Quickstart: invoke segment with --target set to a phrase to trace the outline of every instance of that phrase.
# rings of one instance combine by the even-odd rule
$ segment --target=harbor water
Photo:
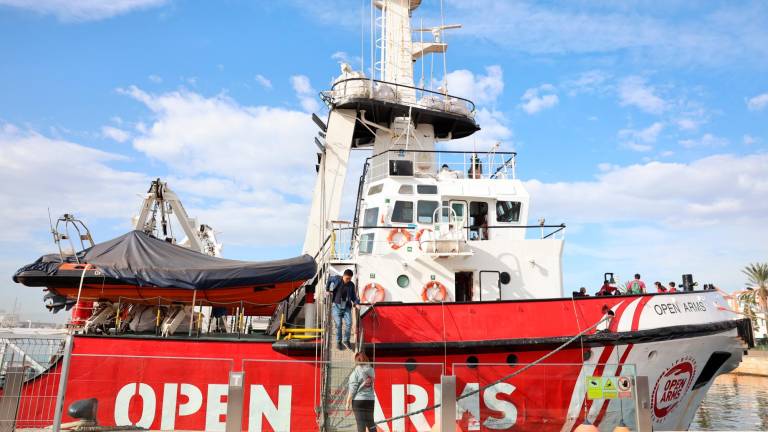
[[[698,411],[690,428],[692,430],[712,431],[717,430],[764,431],[768,430],[768,377],[728,374],[718,377],[704,399]]]

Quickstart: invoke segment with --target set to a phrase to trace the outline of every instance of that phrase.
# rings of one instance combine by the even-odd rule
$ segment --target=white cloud
[[[298,98],[303,109],[308,112],[317,112],[320,108],[317,93],[312,87],[309,78],[304,75],[296,75],[291,77],[291,82],[297,97]]]
[[[767,106],[768,106],[768,92],[752,97],[747,100],[747,105],[748,109],[754,111],[761,110]]]
[[[263,75],[260,74],[256,74],[254,78],[255,81],[264,88],[267,89],[272,89],[272,82],[267,78]]]
[[[534,114],[546,109],[556,106],[559,102],[559,98],[555,92],[554,86],[548,84],[544,84],[538,87],[527,89],[521,97],[523,102],[520,106],[527,114]]]
[[[0,6],[10,6],[30,10],[37,13],[54,15],[62,21],[92,21],[110,18],[115,16],[132,12],[162,6],[169,1],[167,0],[54,0],[0,0]]]
[[[768,163],[768,154],[755,154],[746,156],[716,155],[696,160],[688,164],[680,163],[654,162],[625,166],[605,166],[611,168],[598,175],[594,181],[545,183],[534,180],[527,182],[531,194],[537,201],[537,206],[557,215],[579,223],[589,223],[652,220],[672,225],[729,223],[744,217],[759,219],[768,211],[768,202],[760,197],[768,192],[768,172],[764,168]]]
[[[694,131],[698,129],[700,122],[696,120],[688,118],[682,118],[675,121],[677,125],[680,130],[689,131]]]
[[[105,137],[113,140],[117,142],[122,143],[126,141],[130,138],[130,134],[124,130],[111,126],[103,126],[101,129],[101,134]]]
[[[692,139],[678,140],[679,144],[686,148],[703,147],[719,147],[726,146],[729,142],[726,138],[718,137],[713,135],[709,133],[707,133],[697,139]]]
[[[480,131],[468,137],[460,139],[441,142],[438,143],[441,149],[450,150],[469,151],[475,149],[482,152],[489,151],[496,143],[501,143],[500,150],[512,150],[514,146],[511,141],[514,135],[503,112],[486,108],[479,108],[475,114],[475,119],[481,127]]]
[[[656,90],[652,86],[648,86],[644,78],[636,76],[631,76],[622,80],[619,84],[618,93],[621,106],[634,106],[645,112],[652,114],[660,114],[667,109],[667,103],[660,97],[656,94]]]
[[[564,80],[560,86],[567,91],[569,96],[574,96],[583,93],[600,93],[607,89],[609,81],[611,77],[608,73],[598,70],[591,70],[582,73],[578,76],[576,78]]]
[[[205,205],[189,206],[199,218],[217,229],[229,233],[224,239],[229,243],[262,245],[271,242],[282,245],[295,244],[301,240],[310,196],[315,182],[313,137],[316,133],[316,127],[307,113],[268,106],[243,106],[225,96],[206,97],[186,90],[153,95],[134,86],[120,91],[145,104],[153,118],[133,140],[134,148],[152,158],[163,162],[171,171],[179,188],[194,196],[205,198]],[[261,220],[283,220],[284,228],[276,230],[274,225],[263,224]],[[261,215],[261,219],[250,219],[244,215]]]
[[[449,94],[458,96],[472,101],[480,105],[494,103],[504,90],[503,71],[501,67],[497,65],[485,66],[486,75],[476,74],[471,71],[463,69],[451,72],[446,75],[447,88]]]
[[[114,162],[123,162],[127,160],[125,156],[106,152],[67,141],[51,138],[30,130],[23,130],[10,124],[0,125],[0,181],[4,186],[0,191],[0,201],[14,205],[0,206],[0,218],[14,230],[5,230],[3,242],[16,241],[22,242],[34,232],[44,231],[48,225],[47,208],[51,209],[53,216],[66,212],[72,212],[86,220],[101,218],[119,218],[128,223],[131,212],[135,210],[137,203],[126,199],[145,189],[147,184],[147,177],[140,173],[116,170],[109,165]]]
[[[601,172],[591,181],[545,183],[537,180],[525,182],[532,199],[531,218],[543,216],[553,223],[565,222],[569,227],[565,261],[566,282],[599,284],[597,280],[603,271],[616,271],[625,278],[637,271],[652,279],[677,280],[680,274],[692,272],[695,276],[733,288],[742,284],[739,269],[748,262],[764,259],[765,245],[768,241],[768,231],[763,228],[768,203],[764,198],[768,192],[768,153],[739,156],[725,154],[711,156],[686,163],[653,162],[624,166],[605,164],[600,166]],[[574,224],[586,234],[581,235],[570,230]],[[582,271],[583,266],[598,270]]]
[[[752,145],[758,142],[759,140],[756,138],[748,134],[746,134],[743,136],[743,140],[742,140],[745,145]]]
[[[362,56],[354,56],[344,51],[335,51],[331,56],[331,58],[339,63],[348,63],[354,68],[360,67],[362,63]]]
[[[331,59],[341,62],[349,62],[349,56],[347,52],[343,51],[336,51],[331,55]]]
[[[448,7],[449,15],[459,17],[464,26],[454,37],[469,37],[483,41],[490,41],[511,51],[541,55],[593,54],[600,55],[620,53],[646,67],[650,64],[671,65],[728,65],[759,62],[764,64],[768,53],[766,22],[768,18],[768,9],[763,2],[740,3],[662,2],[575,2],[557,3],[525,1],[503,2],[492,0],[479,0],[475,1],[451,0]]]
[[[158,75],[152,74],[148,76],[148,79],[153,83],[157,84],[162,83],[163,79]]]
[[[659,135],[665,126],[660,122],[656,122],[646,128],[637,130],[635,129],[623,129],[618,132],[618,136],[622,142],[622,146],[638,152],[645,152],[654,149],[652,144],[656,143]]]

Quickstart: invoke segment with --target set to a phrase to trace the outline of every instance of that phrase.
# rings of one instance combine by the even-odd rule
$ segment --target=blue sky
[[[6,228],[0,238],[0,273],[10,276],[15,269],[50,249],[46,208],[57,214],[70,211],[84,217],[100,241],[126,231],[151,178],[163,177],[181,196],[190,213],[220,231],[226,257],[258,260],[298,254],[303,236],[308,198],[314,179],[314,127],[308,113],[321,107],[315,92],[327,88],[343,58],[359,69],[362,6],[368,7],[365,0],[258,2],[236,1],[125,0],[106,2],[91,0],[0,0],[0,195]],[[568,223],[564,278],[567,292],[582,285],[597,288],[603,271],[616,271],[624,280],[637,271],[649,280],[676,280],[686,271],[731,291],[744,285],[739,269],[746,263],[768,260],[768,232],[764,225],[768,204],[768,6],[763,2],[708,1],[508,2],[446,0],[444,21],[465,26],[448,34],[448,91],[476,100],[482,132],[464,145],[483,147],[497,141],[519,152],[519,176],[526,180],[534,201],[530,217]],[[29,318],[47,318],[37,290],[17,286],[5,278],[3,299],[19,298]],[[425,1],[415,16],[429,26],[440,22],[439,2]]]

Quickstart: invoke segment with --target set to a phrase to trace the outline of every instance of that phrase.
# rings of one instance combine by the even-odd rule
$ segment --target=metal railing
[[[387,150],[371,156],[366,159],[366,164],[370,164],[366,184],[388,177],[412,177],[433,178],[441,180],[462,179],[516,179],[516,152],[492,150],[487,152],[455,151],[427,150],[402,150]]]
[[[0,430],[6,431],[44,428],[53,423],[55,415],[60,372],[57,366],[64,354],[64,336],[60,337],[43,336],[37,337],[0,337],[0,386],[3,390],[0,394]]]
[[[362,77],[354,77],[336,81],[332,86],[331,90],[320,92],[321,99],[331,107],[351,99],[374,99],[403,104],[429,110],[462,115],[468,117],[473,117],[476,111],[475,104],[470,100],[460,97],[418,87]]]
[[[418,225],[414,224],[397,223],[399,224],[335,228],[335,242],[333,259],[349,259],[361,253],[361,238],[365,230],[388,231],[402,228],[413,232],[410,242],[414,242],[413,245],[420,246],[420,242],[415,239],[415,233],[419,231]],[[541,240],[550,239],[563,240],[565,237],[566,225],[561,223],[556,225],[512,225],[464,226],[456,230],[464,233],[460,239],[469,243],[482,242],[494,239],[493,230],[539,230],[538,235],[533,238]],[[374,251],[378,249],[374,245],[388,244],[388,240],[374,239],[369,250]],[[487,235],[482,238],[477,234],[481,230],[487,230]],[[391,251],[388,246],[387,252]],[[368,254],[372,252],[362,252]]]

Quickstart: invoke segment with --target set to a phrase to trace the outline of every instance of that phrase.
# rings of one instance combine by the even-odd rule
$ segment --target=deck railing
[[[476,108],[473,102],[465,98],[423,88],[362,77],[352,77],[336,81],[330,90],[321,92],[319,97],[331,107],[351,99],[373,99],[402,104],[430,110],[462,115],[468,117],[474,117]]]
[[[516,179],[516,153],[508,151],[497,151],[496,149],[486,152],[436,150],[403,150],[387,150],[369,157],[366,161],[370,166],[366,183],[370,183],[388,177],[410,177],[433,178],[442,180],[459,179]]]
[[[374,251],[382,249],[376,245],[386,245],[388,240],[383,239],[387,231],[400,228],[408,230],[411,234],[411,242],[413,247],[422,247],[421,243],[414,238],[419,229],[417,224],[392,224],[388,225],[345,227],[334,229],[334,243],[332,260],[349,260],[359,254],[370,254]],[[486,227],[472,226],[464,226],[459,229],[461,236],[460,240],[466,241],[470,244],[482,244],[482,242],[494,239],[494,233],[503,230],[526,230],[534,234],[528,234],[527,238],[544,240],[546,239],[563,240],[565,236],[566,224],[557,225],[490,225]],[[373,241],[363,239],[361,235],[372,232],[377,233]],[[480,229],[487,231],[487,237],[476,235]],[[387,246],[386,251],[391,250]]]

